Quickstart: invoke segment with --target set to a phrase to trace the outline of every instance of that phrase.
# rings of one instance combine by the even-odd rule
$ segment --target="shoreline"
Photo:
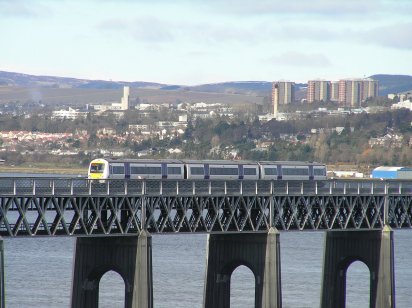
[[[87,168],[68,168],[70,167],[58,168],[52,167],[48,168],[44,167],[26,167],[10,166],[6,166],[2,165],[1,167],[0,165],[0,173],[36,173],[43,174],[47,173],[56,174],[60,174],[65,175],[63,174],[72,175],[87,175]]]

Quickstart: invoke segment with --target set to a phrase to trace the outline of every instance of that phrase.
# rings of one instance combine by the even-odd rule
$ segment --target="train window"
[[[169,175],[175,174],[179,174],[180,176],[181,172],[181,167],[168,167],[167,169],[169,170],[167,171]]]
[[[258,174],[256,172],[256,168],[244,168],[244,175],[254,175]]]
[[[321,176],[325,176],[326,174],[326,169],[322,168],[314,168],[314,175]]]
[[[123,174],[125,173],[125,169],[124,166],[112,166],[112,173],[115,174]]]
[[[225,168],[213,167],[211,168],[210,169],[210,175],[238,175],[238,167],[234,168]]]
[[[154,167],[136,166],[131,166],[130,171],[131,169],[131,174],[161,174],[161,167]]]
[[[191,174],[194,175],[204,175],[204,168],[202,167],[190,167]]]
[[[287,168],[283,167],[282,169],[283,175],[309,175],[309,172],[308,168]]]
[[[264,171],[265,175],[277,175],[277,168],[275,167],[273,168],[264,168]]]
[[[104,169],[104,164],[100,163],[92,163],[90,166],[90,173],[103,173]]]

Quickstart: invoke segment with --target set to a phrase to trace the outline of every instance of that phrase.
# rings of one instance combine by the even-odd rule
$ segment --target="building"
[[[331,85],[330,81],[318,80],[310,80],[309,82],[308,80],[307,96],[307,100],[309,103],[318,102],[326,102],[330,100],[330,85]]]
[[[122,110],[127,110],[129,109],[130,95],[130,87],[126,86],[124,86],[123,93],[123,97],[121,99]]]
[[[359,79],[342,79],[344,80],[339,80],[339,96],[338,94],[339,99],[338,100],[340,104],[345,106],[348,107],[357,107],[360,105],[361,99],[361,80]]]
[[[375,168],[372,172],[371,176],[372,178],[385,179],[412,179],[412,168],[402,167],[397,167],[382,166]]]
[[[124,111],[130,109],[130,87],[124,85],[123,90],[123,95],[120,101],[120,103],[116,102],[111,102],[101,105],[93,105],[93,106],[95,110],[100,112],[111,111]]]
[[[396,93],[389,94],[387,95],[388,99],[395,100],[393,99],[397,99],[400,101],[398,102],[403,102],[403,101],[412,99],[412,94],[408,92],[409,93],[400,93],[394,94]]]
[[[359,107],[362,102],[369,98],[378,96],[378,81],[373,80],[368,78],[369,79],[345,79],[339,80],[338,98],[338,102],[343,105],[349,107]]]
[[[337,102],[339,99],[339,82],[337,81],[332,81],[330,84],[330,101]]]
[[[403,108],[408,109],[412,111],[412,101],[410,100],[403,100],[405,101],[401,101],[395,104],[393,104],[391,105],[391,109],[401,109]]]
[[[86,111],[82,111],[69,107],[68,110],[63,109],[54,111],[52,113],[52,119],[65,119],[72,120],[83,117],[84,118],[87,116],[88,112]]]
[[[378,96],[378,81],[367,78],[369,79],[363,79],[361,83],[361,101],[364,101],[369,98],[376,97]]]
[[[130,91],[130,87],[126,86],[125,86],[123,88],[123,96],[121,99],[120,103],[113,103],[110,109],[111,110],[127,110],[130,108],[129,103],[130,99],[129,97]]]
[[[273,82],[272,87],[272,102],[274,110],[273,114],[274,114],[275,118],[278,112],[278,106],[292,103],[294,100],[294,83],[289,81],[280,81],[276,82]]]

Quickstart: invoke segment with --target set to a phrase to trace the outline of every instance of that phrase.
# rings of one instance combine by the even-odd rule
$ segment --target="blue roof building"
[[[371,176],[372,178],[383,179],[412,179],[412,168],[406,167],[397,167],[381,166],[374,169]]]

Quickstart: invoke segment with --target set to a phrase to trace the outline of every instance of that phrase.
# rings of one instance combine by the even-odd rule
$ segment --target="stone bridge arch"
[[[76,239],[75,255],[72,285],[71,308],[83,307],[92,308],[98,308],[99,286],[99,282],[102,276],[107,272],[112,270],[118,273],[123,279],[125,283],[125,308],[153,308],[152,271],[152,247],[151,236],[143,230],[139,236],[121,237],[80,237]]]
[[[249,268],[255,276],[255,308],[281,308],[281,286],[280,263],[280,255],[279,232],[273,228],[268,233],[248,234],[208,234],[207,263],[204,296],[204,308],[226,308],[230,307],[230,278],[234,270],[239,266],[243,265]]]
[[[324,257],[323,275],[321,303],[321,308],[344,308],[346,303],[346,276],[348,267],[355,261],[361,261],[367,266],[370,272],[370,308],[382,308],[395,307],[394,257],[393,238],[393,232],[389,227],[385,226],[383,230],[347,231],[328,231],[326,235]]]

